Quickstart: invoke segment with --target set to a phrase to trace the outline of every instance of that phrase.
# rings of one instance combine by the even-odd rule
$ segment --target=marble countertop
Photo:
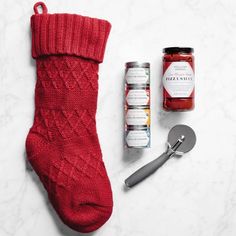
[[[104,63],[100,67],[99,93],[97,119],[98,132],[103,153],[103,157],[111,181],[114,197],[114,212],[109,221],[100,229],[89,235],[100,236],[232,236],[236,235],[236,80],[236,1],[210,0],[205,1],[189,0],[179,0],[175,1],[161,0],[137,1],[131,0],[110,1],[106,0],[92,1],[78,0],[47,0],[46,3],[50,13],[61,12],[76,13],[106,19],[112,23],[112,30],[108,41]],[[30,17],[33,13],[32,7],[35,1],[29,0],[2,0],[0,16],[0,164],[0,236],[36,236],[47,235],[54,236],[65,235],[70,236],[81,235],[62,224],[49,203],[46,194],[34,172],[27,170],[25,160],[25,139],[33,120],[34,105],[35,63],[31,58]],[[151,70],[152,148],[144,150],[128,150],[123,147],[123,105],[124,63],[135,60],[151,62]],[[196,109],[188,113],[168,113],[161,110],[161,66],[162,48],[168,46],[194,46],[196,61]],[[130,191],[125,191],[123,183],[125,178],[135,170],[164,151],[167,135],[170,128],[179,123],[189,124],[197,133],[197,145],[191,152],[179,159],[173,158],[154,175]]]

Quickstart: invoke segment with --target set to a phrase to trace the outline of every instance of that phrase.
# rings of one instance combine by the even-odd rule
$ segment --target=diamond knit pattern
[[[63,35],[60,31],[67,30],[66,24],[70,22],[71,14],[59,14],[50,15],[45,12],[45,5],[41,3],[44,10],[43,14],[36,13],[31,19],[32,35],[32,46],[33,56],[36,60],[37,70],[37,79],[35,91],[35,111],[34,122],[26,139],[26,148],[28,159],[48,193],[49,198],[54,208],[64,223],[73,229],[82,232],[91,232],[103,225],[111,216],[113,203],[111,187],[103,161],[96,128],[96,118],[98,87],[98,67],[103,58],[106,40],[110,30],[110,24],[102,20],[74,15],[72,28],[81,21],[91,23],[83,24],[85,29],[79,29],[84,41],[79,44],[75,43],[75,35],[71,35],[69,41],[66,33],[63,51],[57,52],[57,43],[52,47],[49,41],[57,37],[58,32]],[[45,31],[45,27],[54,28],[54,33],[49,29],[50,36],[41,38],[36,35]],[[100,30],[104,24],[107,28],[107,32],[100,32]],[[61,25],[50,18],[56,16]],[[91,40],[95,33],[95,40]],[[48,44],[41,41],[48,40]],[[94,48],[91,52],[91,43]],[[64,25],[60,22],[64,20]],[[48,45],[46,50],[44,45]],[[76,45],[75,50],[72,45]]]

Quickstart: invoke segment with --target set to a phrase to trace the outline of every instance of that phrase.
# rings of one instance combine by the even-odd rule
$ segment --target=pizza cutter
[[[167,145],[167,150],[157,158],[139,169],[130,176],[125,180],[125,185],[130,188],[137,184],[152,174],[158,169],[171,157],[175,155],[176,156],[181,156],[185,153],[190,151],[195,145],[196,141],[196,137],[195,133],[192,128],[186,125],[176,125],[169,131]]]

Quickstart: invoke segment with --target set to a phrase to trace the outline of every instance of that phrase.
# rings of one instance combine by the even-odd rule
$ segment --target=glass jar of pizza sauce
[[[194,109],[194,88],[195,84],[194,69],[194,63],[193,48],[185,47],[169,47],[163,49],[164,56],[163,57],[163,76],[162,80],[163,86],[163,108],[168,111],[188,111]]]

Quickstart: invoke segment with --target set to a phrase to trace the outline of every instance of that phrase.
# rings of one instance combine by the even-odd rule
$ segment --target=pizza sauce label
[[[177,62],[173,62],[169,65],[164,74],[162,79],[163,85],[164,88],[171,97],[175,98],[179,97],[183,98],[190,97],[194,89],[195,79],[193,70],[191,66],[188,62],[183,61],[179,61]]]

